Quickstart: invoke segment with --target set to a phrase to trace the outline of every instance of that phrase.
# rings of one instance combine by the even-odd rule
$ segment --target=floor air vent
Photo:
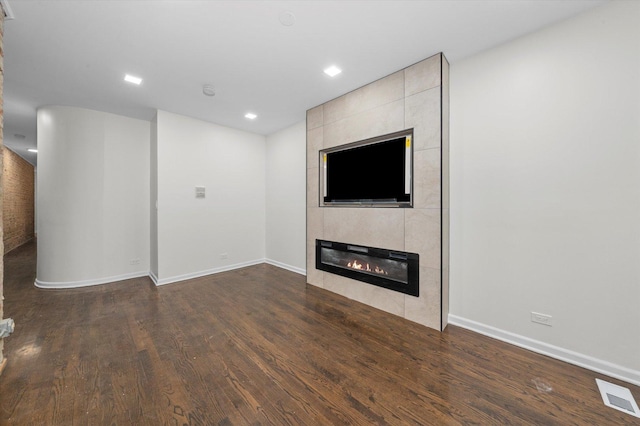
[[[620,386],[598,379],[595,379],[604,403],[607,406],[634,416],[640,418],[640,410],[629,389],[624,387]]]

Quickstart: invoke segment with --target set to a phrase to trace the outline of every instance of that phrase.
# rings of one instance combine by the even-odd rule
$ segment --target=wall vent
[[[634,416],[640,418],[640,410],[630,390],[627,388],[610,383],[599,379],[595,379],[604,403],[607,406]]]

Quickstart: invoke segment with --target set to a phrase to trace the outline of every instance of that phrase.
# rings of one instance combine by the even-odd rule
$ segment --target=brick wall
[[[8,148],[3,147],[3,192],[4,196],[2,212],[4,252],[6,253],[34,238],[34,167],[29,163]]]
[[[3,145],[3,81],[4,74],[3,57],[3,40],[4,18],[3,10],[0,7],[0,146]],[[3,319],[3,276],[4,262],[0,262],[0,319]],[[4,365],[3,348],[3,339],[0,339],[0,373]],[[2,203],[2,191],[3,187],[2,182],[2,169],[0,166],[0,203]],[[3,258],[4,252],[4,248],[2,242],[2,238],[0,238],[0,259]],[[0,237],[2,235],[2,221],[0,216]],[[2,209],[0,209],[0,215],[2,214]],[[0,161],[2,161],[2,156],[0,156]]]

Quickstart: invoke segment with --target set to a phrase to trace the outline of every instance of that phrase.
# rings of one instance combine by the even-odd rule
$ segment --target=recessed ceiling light
[[[33,153],[37,153],[39,151],[36,149],[28,149],[28,151]]]
[[[142,82],[142,78],[137,77],[127,74],[126,74],[124,78],[125,81],[138,85],[140,85]]]
[[[250,113],[245,114],[245,118],[252,120],[253,120],[258,117],[257,116],[256,114],[252,113],[248,112]]]
[[[343,71],[335,66],[330,66],[324,70],[324,73],[330,76],[331,77],[333,77],[341,73]]]

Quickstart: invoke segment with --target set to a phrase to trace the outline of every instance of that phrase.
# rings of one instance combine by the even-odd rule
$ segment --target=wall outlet
[[[227,259],[228,255],[227,253],[221,253],[220,255],[220,259]]]
[[[139,265],[140,263],[140,259],[138,258],[134,259],[131,259],[130,261],[130,265]]]
[[[531,320],[532,322],[542,324],[548,326],[552,326],[552,316],[550,315],[533,312],[531,312]]]

